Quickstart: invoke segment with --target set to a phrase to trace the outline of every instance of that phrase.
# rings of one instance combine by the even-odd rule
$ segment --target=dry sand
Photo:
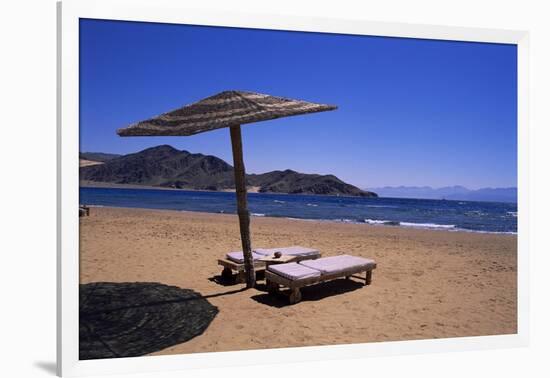
[[[387,341],[517,333],[517,236],[410,229],[393,227],[254,217],[251,222],[253,247],[270,247],[299,245],[318,248],[324,256],[346,253],[375,259],[378,263],[371,286],[340,280],[303,289],[303,302],[288,307],[283,298],[271,297],[261,290],[254,289],[238,291],[243,285],[223,286],[209,279],[221,272],[216,260],[229,251],[241,249],[236,215],[229,215],[157,210],[92,208],[90,216],[81,218],[81,282],[154,282],[192,289],[206,296],[220,311],[203,334],[189,341],[160,351],[154,354],[170,354]]]

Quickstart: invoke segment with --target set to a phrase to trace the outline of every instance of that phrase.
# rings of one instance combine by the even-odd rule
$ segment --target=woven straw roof
[[[320,104],[250,92],[236,91],[225,91],[197,102],[144,121],[139,122],[118,130],[117,134],[121,136],[187,136],[220,128],[302,114],[333,110],[338,107],[332,105]]]

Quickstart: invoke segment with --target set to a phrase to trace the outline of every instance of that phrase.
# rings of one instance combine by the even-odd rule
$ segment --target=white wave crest
[[[363,221],[368,224],[385,224],[389,222],[390,221],[382,220],[366,219]]]
[[[368,224],[377,225],[391,225],[396,226],[400,225],[400,222],[396,221],[384,220],[368,219],[364,219],[364,222]]]
[[[420,223],[404,222],[400,222],[400,225],[406,227],[426,228],[443,229],[452,229],[456,227],[455,225],[434,224],[432,223]]]

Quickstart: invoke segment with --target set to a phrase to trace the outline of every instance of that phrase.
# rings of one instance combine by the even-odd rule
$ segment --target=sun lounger
[[[79,217],[84,216],[89,216],[90,212],[90,208],[88,206],[84,205],[79,205]]]
[[[319,258],[321,253],[315,249],[298,246],[290,246],[292,247],[272,248],[268,249],[260,248],[252,250],[253,264],[256,271],[264,271],[266,266],[265,262],[259,260],[264,257],[273,256],[275,252],[279,252],[283,255],[288,256],[294,256],[293,261],[300,261]],[[218,265],[223,266],[222,277],[225,279],[231,279],[236,272],[237,277],[237,282],[244,282],[245,277],[244,258],[243,251],[237,252],[230,252],[226,254],[226,258],[218,260]]]
[[[365,285],[370,285],[372,278],[372,270],[376,268],[376,263],[374,260],[348,255],[339,255],[312,260],[302,261],[298,263],[291,263],[269,266],[265,273],[266,285],[270,293],[278,292],[280,285],[290,289],[290,293],[289,300],[291,304],[298,303],[301,299],[301,288],[307,286],[344,277],[349,278],[354,275],[365,272]]]

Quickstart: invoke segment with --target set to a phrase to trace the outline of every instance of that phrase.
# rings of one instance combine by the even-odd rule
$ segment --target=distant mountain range
[[[374,191],[381,197],[407,198],[430,199],[443,199],[452,200],[475,201],[506,202],[517,202],[517,188],[513,187],[505,188],[484,188],[476,190],[472,190],[461,186],[453,186],[437,188],[433,188],[428,186],[406,186],[390,187],[385,187],[368,189]]]
[[[211,155],[195,154],[185,151],[178,150],[168,145],[162,145],[131,154],[125,155],[118,155],[99,153],[81,153],[80,175],[81,185],[89,183],[100,183],[154,186],[171,188],[220,191],[225,190],[234,190],[233,167],[221,159]],[[333,175],[305,174],[288,169],[283,171],[273,171],[261,174],[249,174],[245,177],[250,190],[265,193],[311,194],[376,197],[376,193],[363,190],[342,181]]]

